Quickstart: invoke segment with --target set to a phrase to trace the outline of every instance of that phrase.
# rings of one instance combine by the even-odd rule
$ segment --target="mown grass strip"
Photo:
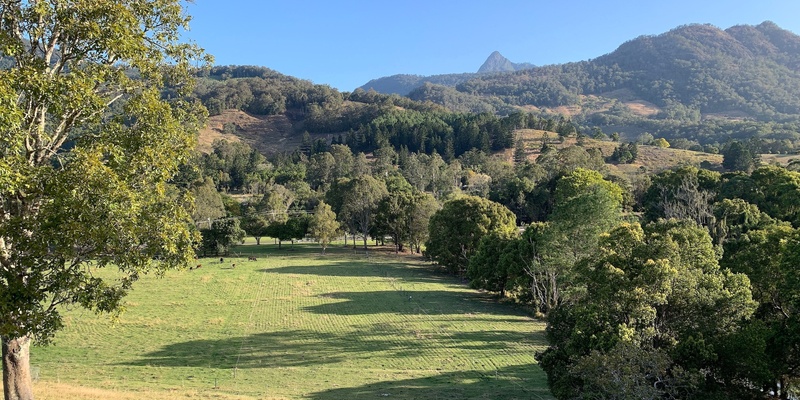
[[[339,248],[322,257],[314,245],[286,245],[280,250],[271,245],[237,247],[240,256],[232,259],[201,259],[201,270],[172,271],[163,280],[145,276],[128,298],[128,311],[116,325],[90,313],[74,310],[65,312],[66,329],[58,336],[54,346],[33,349],[33,363],[39,372],[38,393],[67,384],[73,393],[91,387],[121,396],[132,393],[166,393],[165,398],[245,398],[373,399],[377,397],[428,399],[530,399],[549,398],[544,373],[535,365],[534,352],[544,347],[543,323],[508,305],[496,304],[490,297],[467,288],[457,279],[436,273],[418,258],[370,252],[368,256]],[[259,261],[246,261],[254,253]]]

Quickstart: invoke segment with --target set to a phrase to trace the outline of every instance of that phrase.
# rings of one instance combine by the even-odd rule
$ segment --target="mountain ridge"
[[[724,30],[709,24],[695,24],[683,25],[661,34],[640,36],[625,42],[610,53],[588,60],[509,71],[511,63],[498,53],[489,57],[486,69],[501,69],[506,71],[470,75],[463,74],[456,79],[434,81],[421,77],[403,88],[412,99],[448,105],[436,99],[450,99],[462,109],[480,111],[507,112],[516,108],[553,108],[579,105],[583,113],[589,112],[583,102],[588,95],[605,97],[605,93],[621,90],[631,93],[634,100],[651,103],[662,109],[661,118],[679,118],[693,120],[712,114],[731,115],[762,121],[776,120],[781,121],[800,119],[800,37],[766,20],[758,25],[736,25]],[[393,77],[381,78],[381,83],[390,84]],[[372,89],[381,92],[380,87],[376,85]]]
[[[516,63],[512,62],[501,54],[499,51],[494,51],[481,66],[478,70],[478,73],[509,72],[533,68],[536,66],[530,63]]]

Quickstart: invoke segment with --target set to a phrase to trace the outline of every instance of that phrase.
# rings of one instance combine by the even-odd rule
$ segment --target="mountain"
[[[648,115],[664,119],[696,120],[707,117],[764,121],[783,121],[800,119],[800,37],[768,21],[756,26],[740,25],[723,30],[713,26],[700,24],[686,25],[656,36],[642,36],[622,44],[613,52],[591,60],[511,71],[513,64],[495,51],[481,68],[482,71],[510,71],[470,76],[465,74],[448,82],[436,82],[423,77],[407,84],[404,89],[415,86],[414,96],[415,100],[458,99],[462,106],[467,102],[478,104],[476,111],[486,110],[485,102],[477,99],[492,99],[495,108],[505,109],[509,107],[547,109],[570,108],[569,115],[605,113],[605,120],[589,121],[595,124],[617,122],[638,110],[622,107],[629,104],[647,104]],[[443,88],[422,87],[424,83],[449,87]],[[595,100],[587,102],[587,95]]]
[[[374,79],[358,88],[366,91],[374,90],[380,93],[387,94],[398,94],[402,96],[407,96],[413,91],[427,84],[440,85],[450,87],[454,87],[460,84],[476,77],[481,74],[501,72],[517,71],[534,67],[534,65],[529,63],[513,63],[503,56],[498,51],[494,51],[479,69],[477,73],[460,73],[425,76],[404,74],[400,74]]]
[[[453,87],[477,76],[479,74],[471,73],[462,73],[458,74],[448,74],[427,76],[400,74],[371,80],[359,88],[366,91],[373,90],[385,94],[398,94],[402,96],[406,96],[415,89],[426,84],[432,84]]]
[[[536,67],[532,64],[528,63],[514,63],[503,56],[497,51],[494,51],[487,59],[477,72],[479,73],[510,72],[533,68]]]

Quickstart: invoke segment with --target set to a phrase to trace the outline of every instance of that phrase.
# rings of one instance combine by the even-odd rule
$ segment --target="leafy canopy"
[[[205,56],[193,45],[179,42],[181,31],[188,21],[178,0],[126,1],[99,0],[33,1],[0,3],[0,52],[14,61],[11,68],[0,71],[0,321],[0,335],[3,339],[34,336],[46,341],[62,326],[58,305],[75,304],[97,311],[117,311],[123,296],[140,274],[185,265],[191,258],[197,236],[190,227],[190,214],[182,205],[191,203],[190,197],[173,189],[167,182],[187,158],[205,114],[201,106],[179,99],[191,89],[191,65]],[[92,275],[91,268],[117,265],[122,275],[118,282],[108,282]],[[167,83],[174,91],[175,99],[167,101],[160,96]]]

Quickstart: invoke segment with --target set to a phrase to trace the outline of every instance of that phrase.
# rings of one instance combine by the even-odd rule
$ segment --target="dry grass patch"
[[[212,389],[205,392],[192,390],[188,391],[179,390],[155,391],[146,390],[140,391],[121,391],[110,389],[102,389],[62,383],[48,382],[37,382],[34,386],[34,395],[37,400],[139,400],[143,399],[154,400],[173,400],[177,399],[198,400],[253,400],[255,397],[233,395],[219,392]],[[276,400],[285,398],[270,398]]]

